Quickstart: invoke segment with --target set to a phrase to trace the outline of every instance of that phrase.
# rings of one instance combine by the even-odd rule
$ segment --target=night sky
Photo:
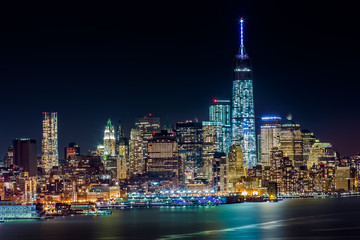
[[[246,51],[253,60],[255,111],[257,116],[277,114],[284,117],[291,113],[295,122],[301,124],[302,128],[312,130],[320,140],[331,143],[342,154],[354,154],[360,150],[358,139],[360,135],[359,118],[359,68],[360,42],[358,8],[354,5],[346,5],[345,1],[332,4],[328,1],[289,1],[285,3],[265,1],[175,1],[134,1],[117,5],[104,4],[62,5],[22,5],[2,5],[0,15],[0,77],[1,81],[0,108],[0,157],[2,159],[13,138],[28,137],[37,139],[40,154],[43,111],[57,111],[59,115],[59,153],[63,157],[63,148],[70,142],[74,141],[80,145],[82,153],[102,143],[103,129],[108,118],[123,120],[127,136],[136,119],[150,113],[161,118],[163,123],[167,114],[171,123],[187,120],[208,120],[208,104],[214,98],[232,98],[233,56],[238,50],[239,41],[238,20],[242,15],[246,21]]]

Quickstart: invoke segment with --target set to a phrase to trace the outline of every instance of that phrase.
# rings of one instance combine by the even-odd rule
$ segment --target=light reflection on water
[[[60,217],[52,220],[25,222],[16,222],[0,224],[0,239],[23,240],[57,240],[64,239],[68,240],[91,239],[105,240],[118,239],[242,239],[290,239],[319,238],[336,239],[348,237],[356,239],[360,233],[360,221],[358,217],[360,212],[360,198],[341,198],[337,199],[301,199],[287,200],[276,203],[245,203],[219,206],[205,207],[135,209],[129,210],[115,211],[109,216],[80,216]]]

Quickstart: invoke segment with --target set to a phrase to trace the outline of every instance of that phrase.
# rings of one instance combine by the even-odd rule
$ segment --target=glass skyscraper
[[[230,106],[231,102],[230,100],[226,100],[214,99],[211,104],[209,108],[209,118],[210,122],[213,122],[220,126],[221,129],[218,137],[217,146],[217,151],[220,152],[228,153],[231,143],[231,113]]]
[[[241,145],[243,153],[245,165],[248,169],[254,167],[257,163],[256,139],[255,128],[255,121],[254,106],[253,93],[252,72],[251,61],[245,51],[243,32],[243,25],[244,21],[241,17],[240,22],[240,46],[239,53],[235,55],[234,64],[234,75],[232,101],[232,145]]]
[[[42,166],[45,171],[46,174],[50,173],[51,169],[55,166],[58,166],[59,159],[58,150],[58,125],[57,120],[58,115],[57,112],[43,112],[43,128],[42,151]]]

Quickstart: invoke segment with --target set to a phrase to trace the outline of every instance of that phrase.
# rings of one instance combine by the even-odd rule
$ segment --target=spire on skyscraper
[[[244,42],[244,19],[241,17],[239,21],[240,25],[240,43],[239,54],[236,56],[242,59],[247,58],[248,58],[248,55],[246,54]]]

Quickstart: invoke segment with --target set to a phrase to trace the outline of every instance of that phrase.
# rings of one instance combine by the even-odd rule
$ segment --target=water
[[[109,216],[78,216],[60,217],[55,219],[43,221],[13,222],[0,224],[0,240],[57,240],[64,239],[68,240],[77,239],[99,240],[128,239],[194,239],[198,240],[205,239],[360,239],[360,198],[337,198],[333,199],[300,199],[286,200],[276,203],[246,203],[208,207],[166,208],[139,209],[115,211]]]

